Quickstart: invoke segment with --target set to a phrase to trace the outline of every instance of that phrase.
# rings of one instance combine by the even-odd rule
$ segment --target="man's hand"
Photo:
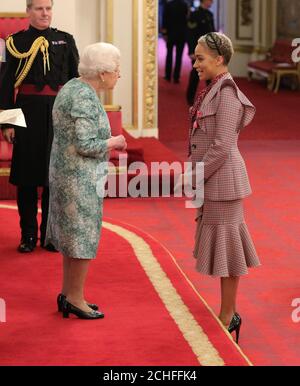
[[[15,135],[15,130],[12,128],[2,129],[3,136],[8,143],[12,144],[14,143]]]

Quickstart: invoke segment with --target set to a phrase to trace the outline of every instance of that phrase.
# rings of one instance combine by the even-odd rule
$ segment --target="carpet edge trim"
[[[151,248],[141,237],[126,229],[118,225],[112,224],[108,222],[109,218],[106,218],[108,221],[103,221],[103,227],[115,232],[127,240],[134,250],[139,261],[161,299],[194,353],[195,353],[200,364],[208,366],[224,366],[225,364],[218,352],[200,326],[192,315],[168,277],[153,254]],[[175,258],[168,249],[151,235],[128,223],[127,225],[144,233],[163,248],[168,254],[177,268],[214,318],[219,322],[220,326],[229,337],[232,340],[231,336],[225,328],[221,324],[213,311],[202,297],[189,279],[179,266]],[[190,333],[190,329],[193,325],[194,329],[197,325],[200,330],[200,336],[202,335],[200,341],[209,347],[205,352],[210,352],[209,356],[213,356],[215,361],[211,362],[212,357],[210,359],[207,354],[200,353],[197,345],[194,341],[194,333],[190,334],[193,339],[189,339]],[[168,287],[174,290],[173,295],[176,299],[175,304],[169,303],[165,295],[162,296],[160,291],[164,291],[160,284],[162,278],[164,282],[168,282]],[[190,315],[189,322],[186,327],[182,320],[176,320],[176,311],[178,307],[178,302],[181,303],[181,308],[185,310],[185,315]],[[145,246],[148,251],[147,255],[152,261],[153,268],[147,264],[147,260],[139,252],[145,252]],[[249,365],[253,365],[250,361],[237,345],[232,341],[236,347],[239,352]],[[0,209],[6,209],[17,210],[17,206],[0,204]],[[144,248],[139,249],[143,243]],[[152,277],[148,275],[152,272]]]
[[[225,364],[220,355],[185,304],[175,288],[152,252],[151,248],[144,239],[132,232],[118,225],[112,224],[103,220],[103,227],[118,234],[128,242],[132,246],[137,258],[159,296],[187,342],[196,356],[200,364],[204,366],[224,366]]]
[[[208,304],[206,300],[202,297],[189,278],[181,268],[177,262],[176,259],[170,251],[166,247],[150,234],[143,230],[131,224],[121,221],[117,221],[118,223],[126,225],[133,228],[146,235],[162,247],[168,254],[176,267],[190,286],[213,317],[218,323],[228,339],[229,338],[231,345],[232,343],[239,353],[245,360],[249,366],[255,366],[251,361],[238,345],[234,341],[231,335],[221,322],[218,317],[213,310]],[[114,218],[105,217],[106,220],[110,221],[114,221]]]

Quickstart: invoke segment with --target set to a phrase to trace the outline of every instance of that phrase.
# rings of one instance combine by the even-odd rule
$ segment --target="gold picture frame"
[[[253,40],[254,32],[254,0],[236,0],[236,40],[246,40],[250,41]]]

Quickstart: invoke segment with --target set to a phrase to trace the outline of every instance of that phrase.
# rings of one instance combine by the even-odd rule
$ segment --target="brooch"
[[[194,122],[193,128],[196,129],[199,127],[198,122],[198,120],[200,120],[202,116],[203,115],[201,111],[197,111],[196,118]]]

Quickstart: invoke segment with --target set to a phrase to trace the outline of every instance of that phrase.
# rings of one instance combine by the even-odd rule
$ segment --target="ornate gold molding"
[[[132,68],[133,89],[132,100],[132,129],[138,129],[138,71],[139,71],[138,67],[139,49],[138,45],[139,41],[139,37],[138,32],[139,32],[138,23],[139,0],[133,0],[133,16],[132,14],[133,20],[132,26],[133,42],[133,48],[132,59],[133,63]]]
[[[28,16],[26,13],[22,13],[14,12],[16,13],[6,12],[1,12],[0,14],[0,18],[28,18]]]
[[[6,177],[10,175],[10,168],[0,168],[0,177]]]
[[[254,47],[253,52],[254,53],[261,55],[263,54],[266,55],[270,50],[270,48],[266,47]]]
[[[244,53],[251,53],[253,52],[253,48],[255,48],[251,45],[247,46],[245,45],[241,46],[243,45],[236,45],[234,46],[234,50],[235,52]]]
[[[238,40],[251,41],[253,38],[253,15],[254,9],[253,10],[254,3],[253,5],[253,0],[236,0],[236,30],[235,35]]]
[[[113,0],[108,0],[106,3],[106,36],[107,42],[113,44],[113,26],[114,28],[113,17],[114,7]]]
[[[114,23],[113,19],[114,13],[114,1],[112,0],[107,0],[106,3],[106,41],[109,43],[113,44],[114,42],[114,30]],[[110,105],[113,104],[113,92],[108,90],[105,94],[105,103]]]
[[[254,24],[253,23],[253,5],[251,0],[241,0],[241,24],[246,26]]]
[[[118,112],[122,110],[122,107],[119,105],[105,105],[103,106],[106,112]]]
[[[157,29],[158,29],[157,22],[157,14],[158,8],[157,1],[153,0],[144,0],[144,112],[143,116],[144,118],[143,129],[157,128],[157,113],[156,109],[157,93],[157,64],[156,66],[157,58],[157,40],[158,36]]]

